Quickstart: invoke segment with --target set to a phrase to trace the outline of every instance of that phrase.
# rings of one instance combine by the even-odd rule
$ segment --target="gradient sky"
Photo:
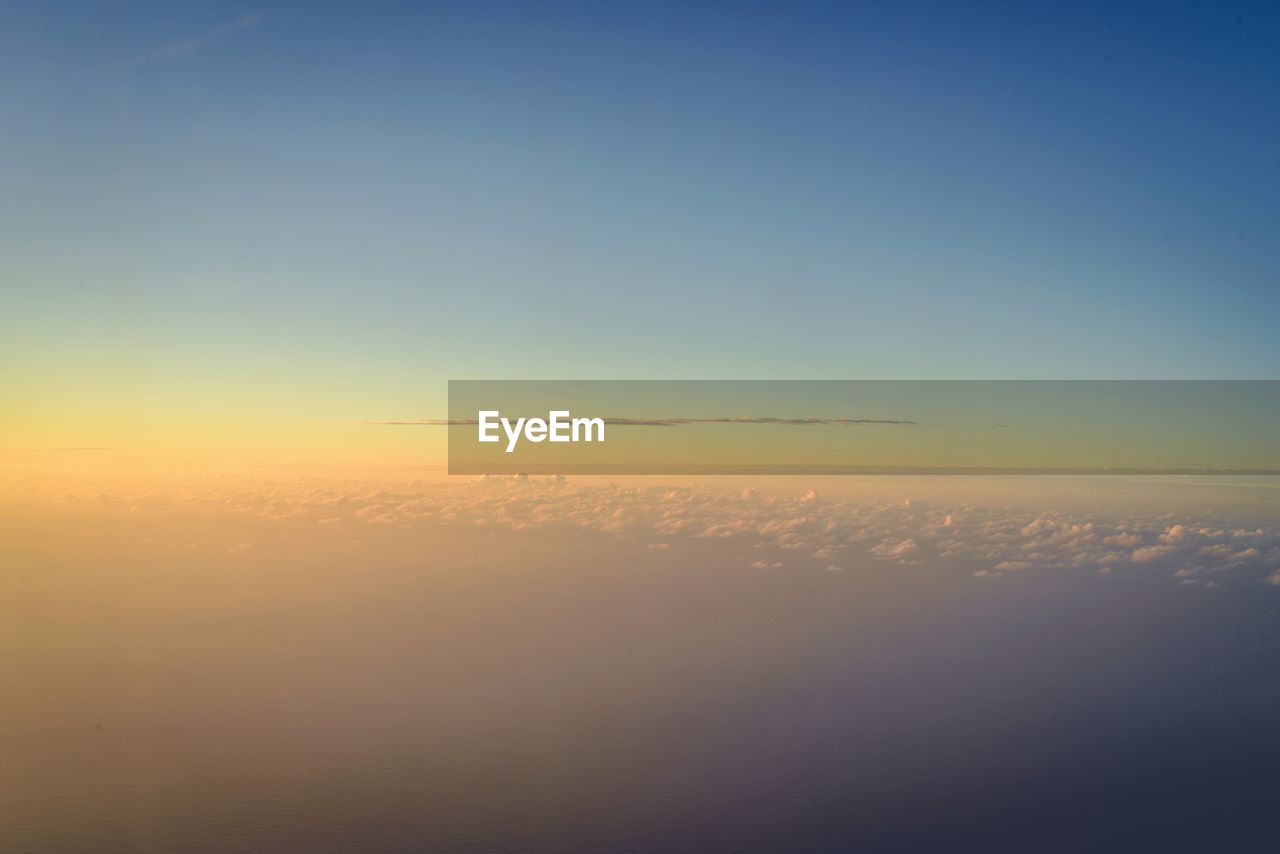
[[[139,435],[274,430],[279,441],[324,421],[443,416],[446,378],[1276,378],[1280,294],[1280,9],[1273,3],[1064,4],[1056,8],[949,4],[512,4],[132,3],[19,3],[9,4],[0,34],[0,363],[13,396],[2,400],[10,447],[114,444]]]

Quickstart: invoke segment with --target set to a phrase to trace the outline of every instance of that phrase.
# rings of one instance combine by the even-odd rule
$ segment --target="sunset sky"
[[[352,421],[443,416],[447,378],[1273,378],[1280,354],[1273,318],[1280,312],[1280,188],[1277,11],[1273,4],[1075,4],[978,13],[949,4],[658,6],[431,4],[67,4],[14,3],[0,40],[0,307],[4,379],[0,447],[8,460],[31,449],[103,447],[97,458],[399,465],[444,459],[439,438],[351,425]]]
[[[388,2],[10,0],[0,15],[0,850],[138,854],[494,852],[1165,854],[1276,850],[1280,692],[1280,6],[1275,2]],[[453,476],[446,469],[482,409],[538,418],[560,408],[610,420],[608,444],[503,447]],[[847,473],[866,464],[1003,468],[1000,475]],[[456,381],[668,381],[500,385]]]

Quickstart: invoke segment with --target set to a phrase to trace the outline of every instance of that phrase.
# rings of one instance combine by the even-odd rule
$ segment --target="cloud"
[[[914,539],[908,538],[896,538],[890,537],[871,549],[871,554],[881,558],[905,560],[914,557],[921,551]]]
[[[247,13],[198,35],[177,38],[136,55],[124,63],[124,67],[133,69],[178,60],[213,47],[238,33],[255,29],[261,24],[261,17],[255,13]]]
[[[827,425],[848,426],[882,425],[909,426],[917,425],[917,421],[892,419],[838,418],[791,418],[767,416],[740,416],[734,417],[678,418],[654,419],[614,418],[605,418],[605,423],[623,426],[675,426],[705,424],[764,424],[794,426],[823,426]]]
[[[735,417],[677,418],[651,418],[603,417],[604,424],[612,426],[642,426],[665,427],[705,424],[759,424],[797,426],[863,426],[875,425],[914,426],[918,422],[911,420],[840,418],[788,418],[768,416],[740,416]],[[357,423],[372,425],[413,426],[478,426],[478,419],[423,419],[363,420]]]
[[[72,452],[95,451],[102,451],[113,450],[113,448],[106,446],[52,446],[50,447],[28,447],[0,448],[2,450],[28,452]]]
[[[759,490],[577,483],[560,478],[487,477],[464,483],[400,484],[317,481],[275,484],[227,478],[203,480],[198,485],[116,491],[108,494],[48,486],[47,499],[55,502],[111,503],[143,513],[251,516],[279,523],[342,528],[473,531],[484,534],[558,529],[624,538],[659,561],[687,554],[738,565],[794,571],[910,564],[984,579],[1053,570],[1144,574],[1203,585],[1234,578],[1280,586],[1280,525],[1236,527],[1216,518],[1159,514],[1110,517],[1095,513],[1039,513],[1004,507],[858,500]]]

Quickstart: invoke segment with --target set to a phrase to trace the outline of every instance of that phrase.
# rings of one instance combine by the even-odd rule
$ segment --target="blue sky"
[[[80,377],[112,377],[124,399],[182,379],[200,388],[316,389],[309,413],[377,417],[433,415],[448,377],[851,378],[1275,378],[1280,349],[1273,321],[1280,306],[1280,14],[1274,4],[1065,4],[1058,8],[953,4],[378,4],[53,4],[17,2],[0,34],[0,213],[6,247],[0,258],[8,356],[29,388],[75,390]]]

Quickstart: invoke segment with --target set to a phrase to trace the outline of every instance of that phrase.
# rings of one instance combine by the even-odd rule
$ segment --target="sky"
[[[944,4],[381,4],[375,9],[318,3],[91,4],[14,3],[0,33],[0,352],[6,449],[170,444],[176,456],[219,442],[342,454],[358,441],[407,452],[422,438],[319,425],[443,415],[448,378],[1276,378],[1280,192],[1280,11],[1274,3],[1071,4],[1053,8]]]
[[[1274,478],[1189,483],[1178,478],[927,478],[827,479],[814,490],[785,477],[693,488],[511,479],[431,484],[206,478],[190,484],[51,482],[18,493],[0,478],[0,620],[5,691],[0,708],[0,835],[14,851],[611,851],[1267,851],[1277,829],[1273,782],[1280,769],[1277,597],[1280,593],[1280,491]]]
[[[1278,834],[1280,478],[1263,476],[533,476],[447,478],[444,427],[449,379],[845,380],[1280,379],[1280,3],[599,3],[7,2],[0,13],[0,684],[0,840],[33,850],[637,850],[955,850],[1013,851],[1264,850]],[[1084,397],[1019,395],[1049,437],[1062,408],[1084,425],[1053,448],[1125,442],[1177,465],[1240,464],[1256,444],[1275,458],[1276,395],[1216,406],[1229,384],[1210,383],[1203,395],[1156,399],[1156,425]],[[896,424],[741,427],[749,442],[792,428],[808,452],[857,434],[891,443],[939,426],[929,410],[842,411],[831,397],[803,411],[715,411],[719,399],[691,383],[682,407],[620,414],[716,420],[661,429],[711,442],[724,417],[878,419]],[[934,406],[989,445],[1012,453],[1025,422],[992,423],[956,386]]]

